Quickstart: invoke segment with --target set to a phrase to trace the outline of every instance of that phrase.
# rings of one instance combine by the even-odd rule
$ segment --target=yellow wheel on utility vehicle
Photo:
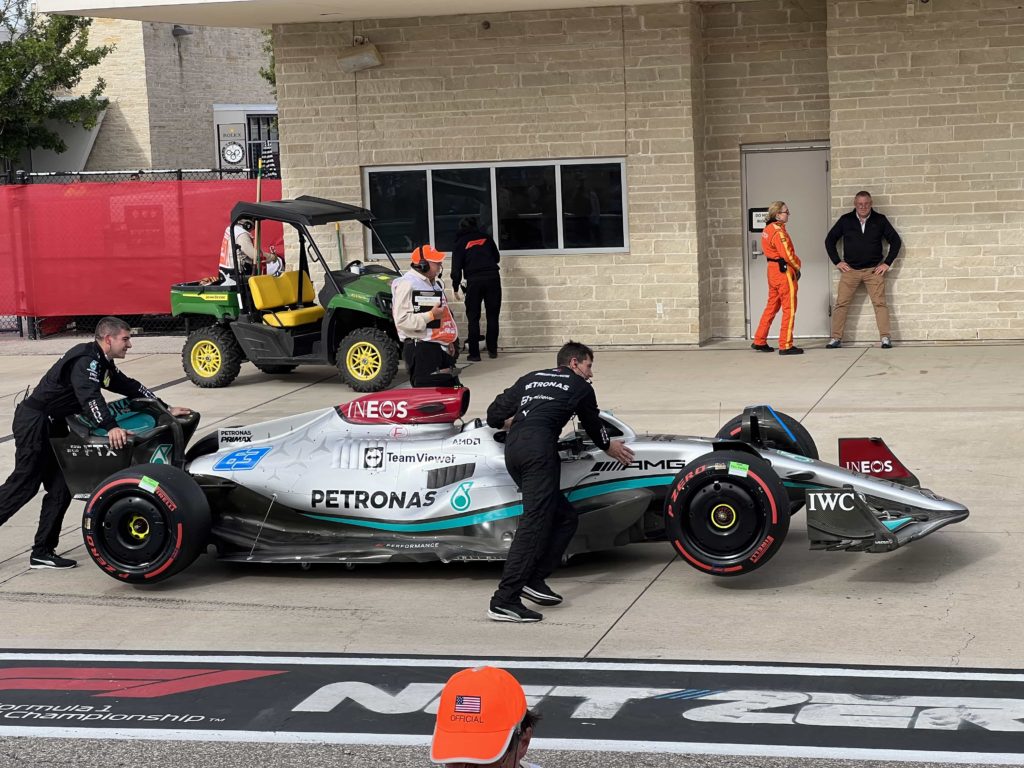
[[[363,341],[352,345],[348,350],[345,361],[346,367],[351,376],[360,381],[369,381],[377,377],[381,373],[382,361],[381,352],[375,344]]]
[[[220,347],[212,340],[202,340],[195,344],[191,351],[191,364],[196,374],[205,378],[212,378],[220,371],[223,363]]]

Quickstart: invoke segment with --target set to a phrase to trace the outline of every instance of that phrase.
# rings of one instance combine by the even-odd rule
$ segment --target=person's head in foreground
[[[526,755],[538,716],[529,710],[522,687],[511,674],[504,670],[485,666],[459,671],[450,678],[441,694],[431,749],[431,761],[452,768],[466,766],[494,766],[498,768],[512,768],[519,765]]]

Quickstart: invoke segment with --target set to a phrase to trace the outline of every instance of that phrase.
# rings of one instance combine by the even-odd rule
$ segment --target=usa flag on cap
[[[458,695],[455,699],[454,711],[457,713],[468,713],[477,714],[481,712],[481,696]]]

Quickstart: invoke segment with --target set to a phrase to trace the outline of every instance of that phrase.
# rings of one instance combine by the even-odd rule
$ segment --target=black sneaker
[[[500,603],[492,598],[488,612],[488,617],[493,620],[500,621],[522,623],[536,622],[542,620],[542,614],[527,608],[523,605],[521,601],[516,603]]]
[[[785,349],[780,349],[778,353],[780,355],[800,355],[804,353],[804,349],[795,346]]]
[[[498,352],[496,351],[489,351],[488,353],[488,357],[492,359],[496,359],[498,356]]]
[[[751,349],[760,352],[767,352],[769,353],[774,351],[774,348],[767,344],[760,345],[753,343],[751,345]]]
[[[841,339],[837,338],[832,338],[826,345],[825,349],[836,349],[841,348],[842,343]]]
[[[552,606],[557,605],[563,602],[563,598],[548,586],[545,582],[541,580],[533,583],[524,587],[522,591],[522,597],[530,600],[536,604],[544,606]]]
[[[77,566],[77,561],[59,556],[53,550],[39,554],[32,554],[30,558],[30,569],[69,569]]]
[[[466,357],[467,361],[472,362],[480,362],[482,358],[478,355],[480,354],[474,355],[471,354]]]

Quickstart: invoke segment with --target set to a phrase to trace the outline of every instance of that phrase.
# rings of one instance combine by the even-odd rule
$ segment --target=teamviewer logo
[[[223,458],[214,465],[213,469],[219,471],[240,471],[253,469],[272,448],[272,446],[266,447],[254,448],[245,448],[234,451]]]

